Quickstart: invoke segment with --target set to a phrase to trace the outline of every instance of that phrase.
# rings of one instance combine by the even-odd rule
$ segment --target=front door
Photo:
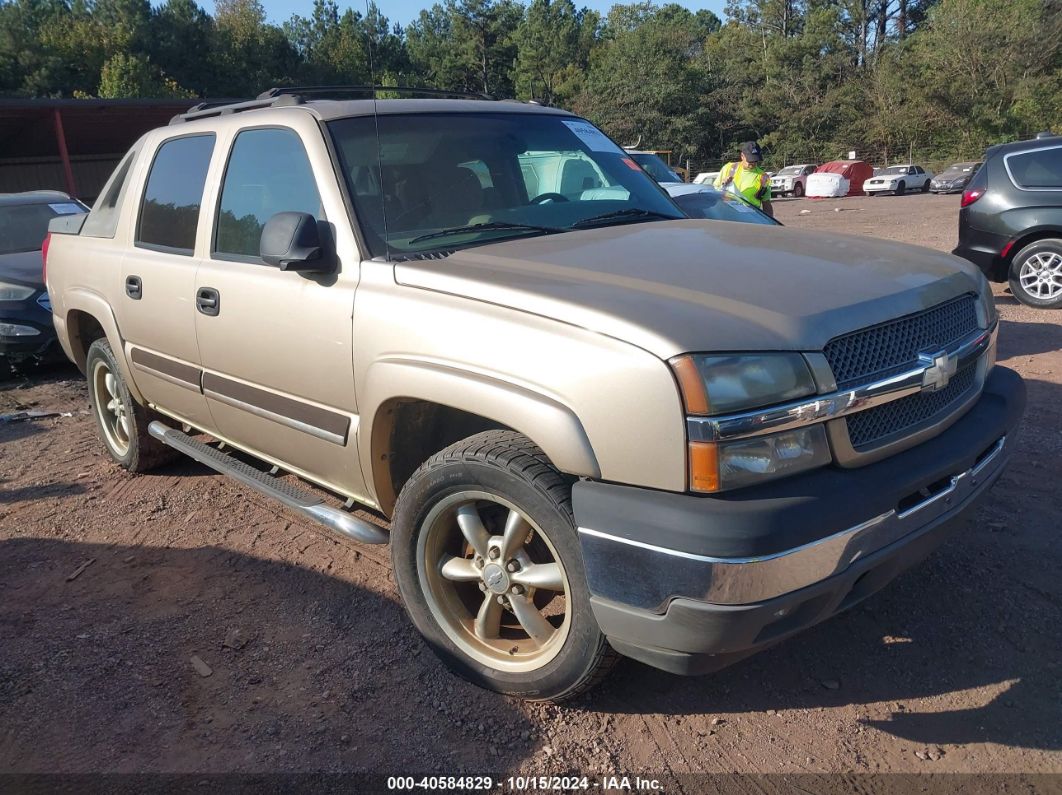
[[[197,271],[196,293],[213,297],[217,305],[195,313],[197,337],[204,371],[203,388],[218,434],[240,447],[349,496],[365,496],[356,447],[357,415],[353,384],[352,317],[359,258],[328,156],[317,125],[307,115],[305,129],[270,127],[242,129],[233,135],[224,176],[211,202],[216,209],[210,254]],[[259,256],[260,233],[271,216],[282,211],[310,212],[334,240],[336,268],[328,274],[287,272],[266,264]]]
[[[197,267],[196,242],[205,182],[215,144],[214,134],[199,134],[168,139],[159,146],[149,168],[139,202],[132,243],[123,258],[121,306],[118,314],[134,381],[148,402],[198,428],[209,429],[212,424],[206,401],[200,389],[200,364],[195,332],[195,280]]]

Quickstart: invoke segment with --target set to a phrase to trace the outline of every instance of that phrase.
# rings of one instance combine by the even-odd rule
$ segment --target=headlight
[[[768,481],[826,465],[832,460],[824,428],[821,424],[784,432],[728,442],[690,442],[690,488],[702,492],[717,492]]]
[[[678,380],[687,414],[695,417],[731,414],[782,403],[815,394],[818,390],[804,357],[796,353],[765,353],[761,354],[689,355],[677,357],[670,362]],[[689,481],[692,491],[718,492],[793,474],[830,463],[831,457],[823,425],[818,425],[779,433],[720,442],[693,440],[689,442]]]
[[[36,292],[36,288],[2,282],[0,282],[0,301],[17,301],[24,300],[32,296]]]
[[[6,323],[0,323],[0,336],[7,337],[19,337],[36,336],[40,334],[39,330],[33,327],[18,324]]]
[[[779,403],[813,394],[817,391],[810,371],[803,357],[795,353],[766,353],[761,354],[703,355],[687,355],[674,358],[670,361],[679,382],[687,412],[693,415],[720,415]]]

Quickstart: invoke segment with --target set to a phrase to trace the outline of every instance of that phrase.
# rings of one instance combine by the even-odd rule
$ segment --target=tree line
[[[1062,0],[727,0],[725,24],[711,12],[649,2],[614,5],[605,16],[566,0],[446,0],[431,6],[405,27],[390,22],[375,3],[342,10],[335,0],[315,0],[308,16],[295,15],[280,25],[270,23],[259,0],[217,0],[213,16],[192,0],[168,0],[154,9],[148,0],[0,0],[0,94],[39,97],[248,97],[276,84],[368,84],[429,86],[560,105],[591,119],[623,144],[673,151],[674,160],[704,166],[733,156],[737,141],[759,139],[772,165],[833,159],[853,150],[877,163],[904,160],[911,152],[930,163],[979,157],[986,146],[1050,128],[1062,133]]]

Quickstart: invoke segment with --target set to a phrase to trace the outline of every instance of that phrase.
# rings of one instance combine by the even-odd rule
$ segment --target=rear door
[[[288,125],[235,129],[224,141],[226,164],[210,202],[213,221],[209,254],[198,270],[196,289],[217,299],[213,308],[193,312],[204,372],[204,392],[219,434],[245,449],[349,496],[365,497],[356,448],[357,410],[354,394],[352,349],[354,293],[359,273],[359,256],[330,159],[320,130],[308,114],[287,115]],[[309,212],[333,241],[336,269],[328,274],[287,272],[266,264],[258,255],[262,229],[272,215],[286,211]]]
[[[216,141],[214,133],[198,133],[167,138],[155,150],[140,192],[132,244],[127,250],[122,267],[122,291],[117,312],[134,380],[145,398],[165,411],[197,427],[210,430],[212,423],[200,385],[200,366],[195,334],[195,276],[198,263],[196,251],[204,189]]]

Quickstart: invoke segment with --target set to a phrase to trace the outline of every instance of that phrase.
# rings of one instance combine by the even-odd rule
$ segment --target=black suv
[[[953,253],[975,263],[993,282],[1009,281],[1014,296],[1024,304],[1041,308],[1062,308],[1062,136],[1046,136],[1035,140],[1010,143],[988,148],[983,165],[974,176],[962,196],[959,223],[959,243]]]

